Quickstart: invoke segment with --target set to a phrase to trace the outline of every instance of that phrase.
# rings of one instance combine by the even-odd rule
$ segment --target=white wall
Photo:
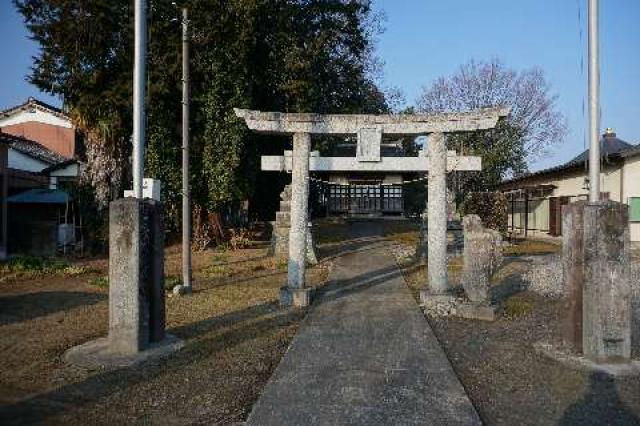
[[[77,163],[72,163],[66,166],[66,167],[55,170],[50,173],[50,176],[55,177],[77,177],[79,174],[79,167]]]
[[[36,108],[32,109],[22,110],[6,117],[0,118],[0,127],[30,122],[37,122],[68,128],[72,128],[71,120],[63,118],[51,113],[42,111]]]
[[[544,176],[527,180],[527,185],[546,185],[550,184],[556,186],[551,196],[557,197],[564,196],[574,197],[588,195],[588,191],[585,188],[585,182],[586,170],[579,170],[567,173],[561,176],[546,177]],[[621,167],[616,166],[604,168],[601,173],[601,192],[609,192],[609,198],[614,201],[623,202],[627,202],[621,192],[621,188],[624,184],[622,180],[623,174]]]
[[[8,154],[8,167],[11,168],[31,172],[39,172],[48,167],[50,165],[46,163],[33,158],[20,152],[10,148]]]
[[[617,165],[610,167],[604,167],[601,173],[601,192],[608,192],[611,200],[628,204],[629,197],[640,197],[640,155],[626,160],[623,167]],[[543,176],[527,180],[525,184],[530,185],[552,184],[556,186],[550,196],[556,197],[565,196],[571,197],[570,202],[588,196],[588,191],[584,188],[585,182],[586,170],[578,170],[559,176],[547,177]],[[548,202],[545,206],[541,205],[530,213],[529,222],[536,225],[539,229],[544,226],[548,227],[548,211],[546,218],[540,209],[548,208]],[[631,241],[640,242],[640,223],[630,222]],[[524,226],[523,216],[516,211],[515,226]],[[511,212],[509,212],[509,224],[511,224]]]
[[[623,202],[628,203],[628,199],[631,197],[640,197],[640,155],[626,160],[622,176],[624,198]],[[640,222],[630,222],[630,231],[631,241],[640,242]]]

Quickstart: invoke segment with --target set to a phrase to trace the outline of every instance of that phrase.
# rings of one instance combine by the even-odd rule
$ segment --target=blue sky
[[[496,57],[517,70],[539,65],[544,69],[554,91],[559,97],[558,106],[568,119],[569,132],[565,141],[548,155],[531,165],[533,170],[567,161],[584,149],[586,119],[582,107],[586,94],[586,74],[581,72],[581,61],[587,61],[586,38],[586,0],[374,0],[374,8],[385,13],[384,32],[377,39],[377,52],[384,64],[384,84],[401,88],[409,105],[415,101],[423,86],[427,86],[436,78],[453,74],[461,64],[471,59],[483,60]],[[640,4],[638,0],[601,1],[602,127],[613,127],[621,138],[632,143],[640,143]],[[31,56],[37,53],[37,46],[27,38],[27,32],[9,0],[2,0],[0,7],[0,38],[3,42],[4,65],[0,68],[0,109],[22,102],[30,95],[54,104],[61,103],[25,82],[31,63]],[[581,24],[583,36],[580,41]]]

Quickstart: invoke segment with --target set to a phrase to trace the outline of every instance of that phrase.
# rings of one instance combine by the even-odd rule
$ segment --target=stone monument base
[[[443,293],[437,294],[433,293],[429,290],[422,290],[420,293],[420,305],[423,309],[425,313],[436,316],[443,317],[454,315],[457,307],[461,300],[458,296],[453,293]]]
[[[640,360],[628,360],[621,358],[620,362],[597,363],[589,359],[571,352],[565,349],[559,348],[544,342],[539,342],[533,345],[535,350],[546,357],[559,362],[569,367],[574,369],[592,372],[601,372],[615,377],[640,375]]]
[[[185,345],[183,341],[172,335],[166,334],[165,339],[156,343],[152,343],[144,350],[130,354],[114,352],[110,349],[109,341],[109,337],[99,338],[74,347],[68,350],[64,354],[63,359],[68,363],[80,366],[85,368],[96,369],[100,368],[109,369],[131,367],[148,360],[157,359],[166,357],[182,348]]]
[[[451,293],[447,293],[435,294],[428,290],[422,290],[420,293],[420,305],[429,305],[438,304],[451,303],[455,302],[459,299],[455,294]]]
[[[498,306],[489,304],[465,301],[456,306],[456,316],[467,319],[474,319],[486,321],[495,321],[497,316]]]
[[[192,288],[181,284],[177,285],[172,288],[172,293],[174,296],[178,296],[191,295],[192,293]]]
[[[313,293],[313,288],[290,288],[285,286],[280,288],[280,305],[283,306],[288,307],[292,306],[297,307],[306,307],[310,305]]]

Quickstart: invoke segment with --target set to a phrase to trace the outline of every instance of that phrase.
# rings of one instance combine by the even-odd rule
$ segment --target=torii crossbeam
[[[261,133],[293,135],[293,151],[282,156],[262,156],[262,170],[292,171],[291,224],[289,239],[288,282],[281,294],[281,303],[304,307],[310,303],[309,289],[305,287],[305,274],[306,232],[308,217],[309,171],[319,171],[428,172],[428,205],[429,237],[428,252],[429,290],[436,295],[448,292],[446,246],[447,213],[446,208],[446,172],[454,170],[481,170],[481,161],[479,157],[456,156],[454,151],[447,152],[444,133],[484,130],[493,128],[501,117],[507,116],[511,110],[507,107],[481,109],[463,113],[388,115],[357,115],[266,112],[238,109],[234,110],[237,116],[244,119],[249,128]],[[310,152],[310,134],[357,135],[358,142],[356,157],[320,157]],[[383,134],[394,136],[429,134],[428,152],[422,151],[418,157],[381,157],[380,148]]]

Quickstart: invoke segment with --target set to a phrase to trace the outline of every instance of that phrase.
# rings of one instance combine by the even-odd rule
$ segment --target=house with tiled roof
[[[588,171],[589,150],[587,149],[569,161],[557,166],[505,180],[497,188],[506,193],[509,201],[509,230],[515,234],[547,234],[553,236],[562,235],[562,223],[561,218],[562,206],[575,201],[588,199],[589,180]],[[602,199],[608,199],[629,205],[630,213],[630,232],[632,241],[640,243],[640,145],[635,145],[620,139],[612,129],[607,129],[600,141],[601,162],[600,185]]]
[[[50,150],[68,159],[77,157],[79,147],[79,139],[71,120],[61,109],[30,97],[25,103],[4,109],[0,113],[0,131],[29,140],[36,142]]]
[[[0,111],[0,170],[2,203],[0,207],[0,258],[5,258],[8,252],[47,255],[55,255],[60,245],[64,248],[75,240],[75,221],[78,217],[72,199],[66,191],[79,176],[80,166],[77,158],[76,133],[70,119],[58,108],[30,98],[26,103]],[[54,202],[53,201],[65,199],[64,203]]]

